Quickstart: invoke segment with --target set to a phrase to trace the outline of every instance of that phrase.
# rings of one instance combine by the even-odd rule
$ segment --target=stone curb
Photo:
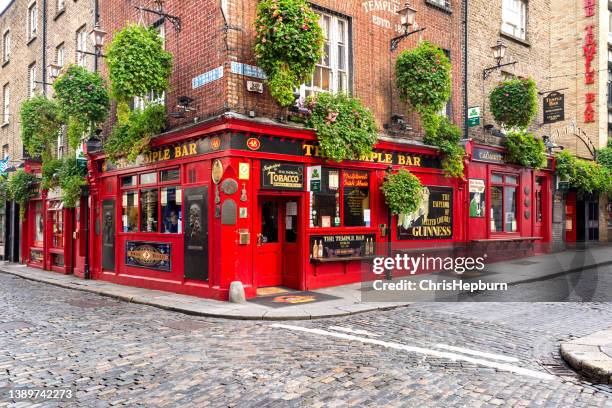
[[[594,333],[590,335],[560,344],[560,353],[564,360],[573,368],[580,373],[599,383],[608,384],[612,384],[612,357],[603,351],[603,347],[610,347],[612,344],[612,328]]]
[[[359,308],[350,304],[326,308],[323,313],[307,313],[295,315],[284,315],[280,313],[276,314],[274,309],[268,309],[249,314],[235,309],[216,313],[212,311],[197,310],[193,308],[165,304],[136,295],[131,295],[120,293],[126,289],[119,284],[117,290],[89,287],[78,282],[63,282],[54,275],[47,277],[32,276],[26,273],[4,269],[0,265],[0,273],[16,276],[24,279],[69,289],[92,293],[130,303],[146,305],[169,311],[181,313],[188,315],[233,320],[256,320],[269,321],[312,320],[347,316],[380,310],[391,310],[408,306],[408,303],[393,305],[376,305],[364,308],[364,303],[358,304]],[[201,306],[196,309],[205,309]],[[228,308],[233,305],[228,303]],[[216,307],[210,306],[210,310]]]

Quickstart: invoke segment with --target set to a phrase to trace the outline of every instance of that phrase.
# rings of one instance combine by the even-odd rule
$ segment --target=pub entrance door
[[[258,287],[275,286],[285,286],[298,289],[300,281],[299,232],[298,199],[290,197],[259,196],[254,266],[255,278]]]

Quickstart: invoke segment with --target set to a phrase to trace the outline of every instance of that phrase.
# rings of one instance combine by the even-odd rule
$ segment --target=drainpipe
[[[46,86],[47,78],[47,69],[46,65],[47,65],[46,61],[47,51],[47,0],[42,0],[43,17],[42,20],[42,73],[43,91],[43,95],[47,95],[47,84]]]
[[[94,0],[94,28],[98,23],[99,25],[99,16],[100,18],[99,11],[99,0]],[[98,71],[99,54],[96,50],[94,53],[94,72]]]

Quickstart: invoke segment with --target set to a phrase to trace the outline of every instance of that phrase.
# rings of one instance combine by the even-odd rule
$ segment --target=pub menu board
[[[314,262],[318,260],[340,260],[348,258],[363,257],[367,257],[374,256],[375,252],[375,244],[376,234],[342,234],[340,235],[319,235],[310,237],[310,261]]]
[[[299,165],[274,161],[268,161],[262,160],[260,164],[261,166],[261,189],[274,190],[304,190],[304,169],[303,165]]]
[[[343,173],[344,199],[344,216],[345,226],[370,226],[369,186],[369,172],[345,170]]]
[[[397,234],[399,240],[424,240],[451,239],[453,235],[452,227],[453,219],[453,189],[445,187],[424,186],[423,189],[423,200],[420,206],[413,213],[407,214],[400,214],[398,217]]]

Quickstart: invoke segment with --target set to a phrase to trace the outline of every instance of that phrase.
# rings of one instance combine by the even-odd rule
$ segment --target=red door
[[[259,201],[258,211],[259,215],[255,254],[255,276],[258,287],[283,285],[294,288],[299,288],[300,277],[299,254],[299,215],[297,199],[269,197],[262,197]]]
[[[566,210],[565,219],[566,235],[565,233],[566,242],[576,242],[576,220],[577,222],[576,213],[576,192],[568,192],[566,200]]]

